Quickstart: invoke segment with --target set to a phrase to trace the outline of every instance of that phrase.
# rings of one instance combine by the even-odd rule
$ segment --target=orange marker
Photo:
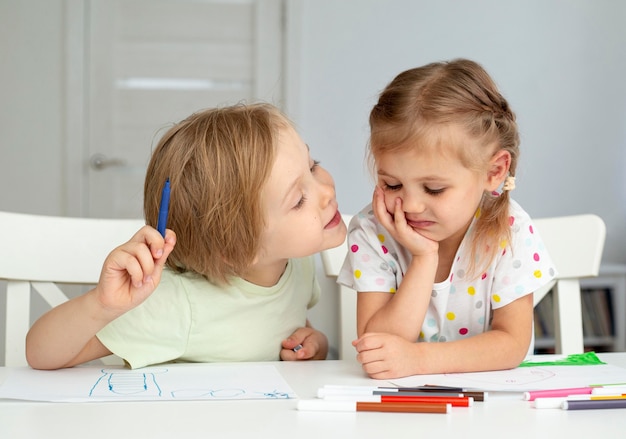
[[[398,402],[366,402],[344,401],[336,401],[317,399],[299,400],[297,407],[299,411],[323,411],[346,412],[360,412],[364,411],[385,412],[416,413],[449,413],[451,410],[451,404],[447,403],[420,403]]]

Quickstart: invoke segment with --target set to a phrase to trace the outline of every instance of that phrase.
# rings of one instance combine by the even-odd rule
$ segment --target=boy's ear
[[[490,159],[487,176],[488,191],[493,191],[497,189],[508,175],[511,162],[511,156],[509,152],[503,149],[500,149]]]

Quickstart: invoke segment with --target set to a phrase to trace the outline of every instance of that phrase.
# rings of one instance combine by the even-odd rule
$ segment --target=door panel
[[[167,128],[197,110],[208,107],[260,100],[268,101],[279,105],[282,100],[282,0],[215,1],[183,0],[90,0],[84,8],[86,45],[84,101],[87,112],[84,123],[86,143],[83,147],[86,195],[83,208],[85,217],[142,217],[143,185],[145,170],[152,148]]]

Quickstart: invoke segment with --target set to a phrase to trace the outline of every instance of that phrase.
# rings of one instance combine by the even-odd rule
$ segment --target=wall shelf
[[[616,264],[603,264],[597,277],[581,279],[581,305],[583,312],[583,328],[585,349],[600,352],[626,351],[626,265]],[[553,326],[551,304],[551,292],[535,307],[535,349],[537,353],[546,353],[553,352],[554,348]]]

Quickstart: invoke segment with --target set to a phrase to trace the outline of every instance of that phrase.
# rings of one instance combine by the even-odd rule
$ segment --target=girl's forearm
[[[521,340],[502,330],[491,330],[484,333],[462,340],[440,343],[419,342],[415,353],[416,357],[411,361],[415,366],[414,374],[450,373],[477,372],[481,371],[511,369],[518,366],[523,360],[527,354],[530,338]]]
[[[96,333],[116,317],[103,311],[93,290],[50,310],[34,323],[26,336],[26,355],[28,363],[34,368],[41,369],[56,369],[70,366],[75,364],[74,359],[80,356],[94,338]],[[87,358],[80,362],[86,361],[103,356],[107,352],[96,349],[95,355],[87,354]]]
[[[398,289],[386,303],[372,315],[365,325],[365,332],[385,332],[398,335],[410,341],[414,341],[418,339],[431,296],[437,265],[437,260],[432,258],[423,260],[414,258],[411,262]]]

